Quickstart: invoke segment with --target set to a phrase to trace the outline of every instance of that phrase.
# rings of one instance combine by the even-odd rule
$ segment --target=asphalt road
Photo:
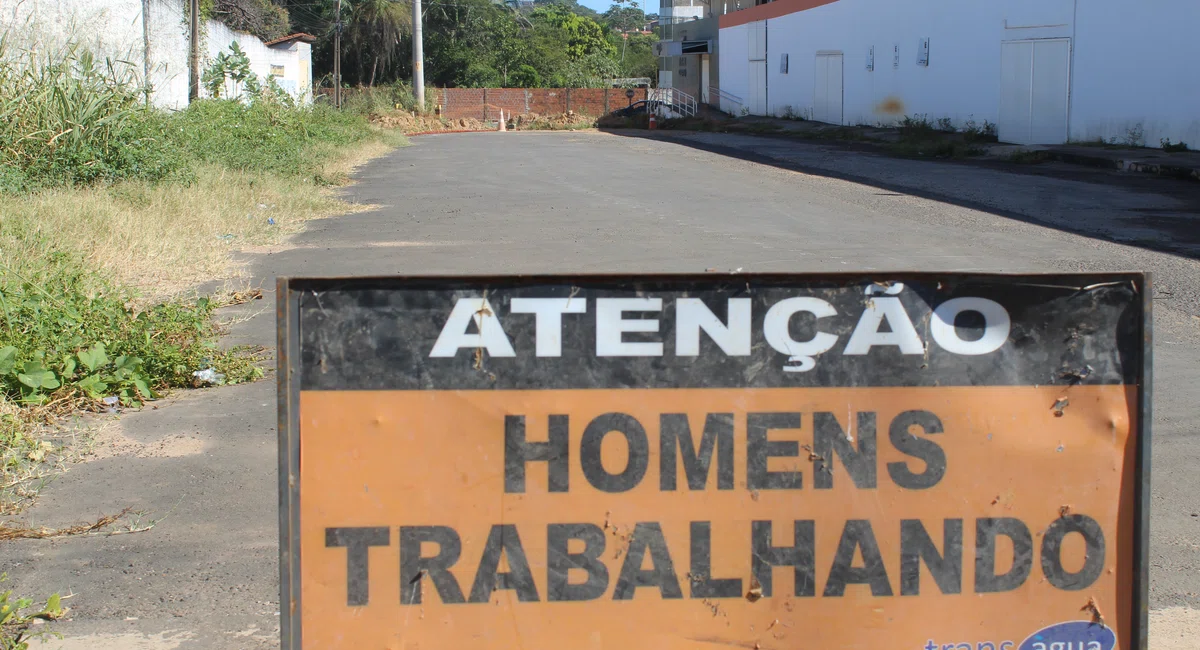
[[[597,133],[511,133],[427,136],[361,170],[348,198],[379,206],[371,211],[314,222],[284,250],[251,258],[254,275],[269,289],[276,275],[559,272],[698,272],[710,269],[757,271],[943,270],[1028,271],[1150,270],[1156,274],[1156,310],[1151,607],[1195,622],[1200,600],[1200,437],[1194,424],[1200,398],[1195,369],[1200,363],[1200,265],[1171,233],[1186,225],[1195,233],[1196,189],[1176,181],[1119,178],[1102,172],[1004,171],[993,167],[899,160],[812,145],[786,145],[743,136],[696,135],[672,142]],[[278,640],[275,383],[264,383],[194,392],[123,419],[115,450],[71,469],[27,515],[32,524],[52,526],[74,523],[130,506],[164,518],[147,534],[9,543],[0,562],[19,588],[71,592],[72,620],[61,624],[65,648],[268,648]],[[230,314],[253,317],[237,326],[230,342],[274,343],[274,322],[270,299]],[[1150,215],[1169,226],[1148,230],[1135,216]]]

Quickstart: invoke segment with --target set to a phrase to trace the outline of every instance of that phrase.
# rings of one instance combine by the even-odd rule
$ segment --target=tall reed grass
[[[132,178],[157,181],[183,171],[184,158],[171,140],[169,116],[145,105],[145,91],[131,63],[107,59],[100,61],[93,54],[74,45],[48,51],[14,50],[5,39],[0,39],[0,192],[21,192],[56,186],[73,186]]]

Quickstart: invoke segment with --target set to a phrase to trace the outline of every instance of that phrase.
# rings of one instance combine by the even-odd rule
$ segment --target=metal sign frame
[[[406,276],[319,278],[278,278],[276,291],[277,347],[280,604],[281,646],[286,650],[298,650],[302,647],[300,563],[300,442],[299,435],[300,359],[300,296],[305,292],[368,286],[402,288],[412,283],[427,288],[440,283],[518,286],[571,283],[581,286],[627,282],[692,282],[709,285],[721,276],[709,273],[628,275],[596,274],[487,276]],[[1134,518],[1130,636],[1134,647],[1122,650],[1148,650],[1149,560],[1149,514],[1151,494],[1152,364],[1152,284],[1150,274],[1138,272],[1061,274],[998,274],[901,272],[890,273],[738,274],[737,280],[806,283],[938,282],[965,283],[987,281],[1081,290],[1118,283],[1131,283],[1140,298],[1141,365],[1137,370],[1137,433],[1136,462],[1133,470]]]

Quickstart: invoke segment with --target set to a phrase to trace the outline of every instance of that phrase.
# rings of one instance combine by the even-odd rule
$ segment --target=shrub
[[[9,268],[0,278],[0,394],[15,402],[29,404],[44,403],[51,394],[64,389],[96,401],[112,395],[125,405],[136,406],[165,388],[188,386],[194,371],[214,367],[226,374],[230,384],[260,376],[247,359],[235,352],[219,351],[215,346],[217,331],[211,318],[215,305],[203,297],[193,302],[172,301],[136,311],[129,293],[106,285],[79,265],[71,254],[50,249],[36,262],[27,262],[21,273]],[[36,241],[37,233],[5,233]]]
[[[146,107],[144,89],[137,84],[129,65],[108,60],[100,63],[88,52],[72,47],[42,55],[31,52],[10,55],[0,42],[0,191],[21,192],[56,186],[71,186],[126,179],[160,180],[183,170],[184,162],[170,138],[167,115]]]
[[[172,129],[187,157],[198,162],[214,164],[241,171],[253,170],[288,175],[314,175],[321,165],[313,148],[320,145],[343,145],[356,143],[371,136],[371,126],[361,114],[340,111],[319,103],[310,107],[292,108],[270,101],[256,101],[249,104],[226,100],[205,100],[194,103],[172,118]]]
[[[1163,151],[1170,153],[1185,152],[1189,150],[1187,143],[1183,142],[1174,143],[1168,138],[1160,139],[1160,144]]]

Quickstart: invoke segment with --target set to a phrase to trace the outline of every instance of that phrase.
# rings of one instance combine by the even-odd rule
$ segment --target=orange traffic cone
[[[657,119],[655,114],[651,113],[649,116],[648,129],[653,130],[657,128]]]
[[[506,132],[506,123],[503,109],[500,111],[499,132]]]

